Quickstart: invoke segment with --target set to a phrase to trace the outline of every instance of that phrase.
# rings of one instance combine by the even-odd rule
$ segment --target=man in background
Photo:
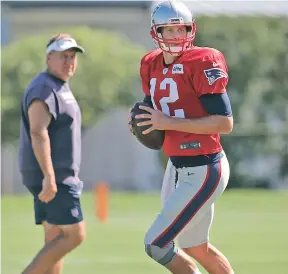
[[[68,34],[58,34],[49,41],[46,47],[46,58],[47,70],[41,72],[33,79],[23,95],[21,103],[21,119],[19,161],[23,183],[34,197],[35,224],[44,226],[45,242],[44,246],[22,273],[27,274],[61,274],[63,265],[63,257],[82,243],[85,237],[85,228],[80,201],[83,184],[78,177],[81,159],[81,110],[69,86],[68,81],[74,74],[77,68],[77,52],[84,53],[84,49]]]

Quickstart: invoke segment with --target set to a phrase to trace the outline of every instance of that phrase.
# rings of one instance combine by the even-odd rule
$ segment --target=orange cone
[[[108,218],[108,214],[109,198],[109,187],[107,182],[101,182],[97,184],[96,183],[95,189],[96,207],[95,212],[96,210],[96,215],[99,221],[101,222],[105,222]]]

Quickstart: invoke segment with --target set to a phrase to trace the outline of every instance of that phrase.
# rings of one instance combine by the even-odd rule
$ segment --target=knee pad
[[[172,241],[169,245],[164,248],[160,248],[160,247],[154,245],[148,244],[145,245],[145,250],[146,252],[149,256],[160,264],[164,266],[171,262],[173,258],[177,255],[177,249]]]

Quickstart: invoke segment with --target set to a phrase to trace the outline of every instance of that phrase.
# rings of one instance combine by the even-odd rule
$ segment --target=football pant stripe
[[[177,216],[168,228],[154,240],[152,244],[162,248],[166,247],[181,231],[186,225],[192,219],[205,203],[213,194],[217,188],[219,184],[221,177],[221,161],[217,162],[219,163],[214,163],[207,166],[207,171],[205,180],[198,192],[196,194],[188,203],[184,208]]]

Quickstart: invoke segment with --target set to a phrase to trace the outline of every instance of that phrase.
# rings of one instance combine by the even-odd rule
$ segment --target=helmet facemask
[[[185,50],[190,48],[193,46],[193,42],[195,38],[196,26],[195,22],[191,22],[193,23],[171,24],[156,24],[152,25],[151,29],[150,34],[152,37],[155,45],[161,49],[163,51],[171,54],[172,55],[178,56],[182,54]],[[185,26],[186,28],[187,33],[185,38],[164,39],[162,35],[162,31],[164,26]]]

